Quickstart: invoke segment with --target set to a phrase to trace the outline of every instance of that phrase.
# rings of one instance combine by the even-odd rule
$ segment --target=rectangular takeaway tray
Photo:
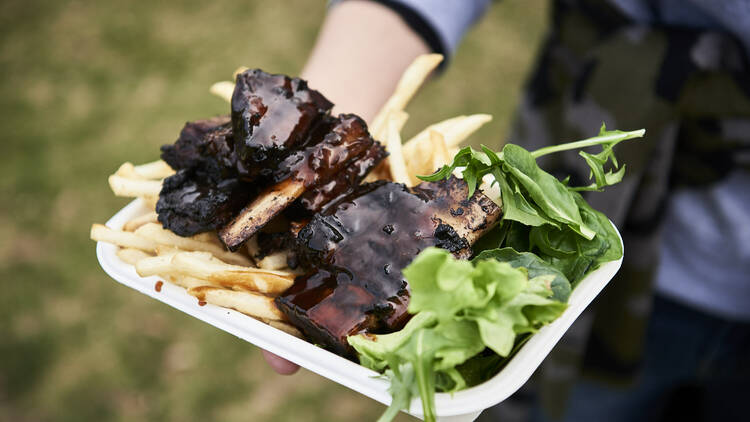
[[[113,279],[142,293],[297,364],[386,405],[392,400],[388,392],[389,383],[373,371],[236,311],[212,305],[199,306],[197,299],[178,286],[165,282],[159,293],[154,289],[159,277],[140,277],[132,266],[120,260],[116,254],[117,246],[98,241],[96,252],[100,265]],[[524,384],[575,320],[607,284],[621,267],[622,259],[605,264],[590,274],[576,286],[569,299],[569,306],[557,320],[542,328],[530,338],[500,372],[482,384],[451,394],[440,393],[435,396],[436,415],[440,421],[473,421],[485,409],[505,400]],[[149,211],[141,200],[134,200],[111,218],[105,225],[120,230],[126,221]],[[422,413],[421,401],[417,398],[411,402],[409,413],[421,419]]]

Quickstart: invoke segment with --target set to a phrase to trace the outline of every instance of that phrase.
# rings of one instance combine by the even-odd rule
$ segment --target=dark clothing
[[[594,421],[625,422],[691,421],[696,420],[721,422],[745,420],[748,416],[743,402],[750,394],[750,362],[747,358],[750,347],[750,323],[731,322],[702,313],[669,300],[657,296],[654,302],[652,315],[647,332],[645,354],[642,373],[633,384],[625,388],[585,380],[577,383],[573,389],[568,407],[562,420],[566,422]],[[536,406],[532,419],[536,422],[548,421],[542,408]]]

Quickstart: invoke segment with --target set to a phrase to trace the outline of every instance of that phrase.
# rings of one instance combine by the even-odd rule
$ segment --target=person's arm
[[[396,12],[386,6],[370,1],[349,0],[333,6],[328,13],[310,57],[301,74],[302,78],[308,80],[310,86],[322,93],[335,104],[334,113],[355,113],[369,122],[392,93],[403,71],[418,55],[428,53],[430,49],[420,36],[412,30]]]

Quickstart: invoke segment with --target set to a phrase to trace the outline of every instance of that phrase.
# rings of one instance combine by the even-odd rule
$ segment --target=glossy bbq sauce
[[[360,157],[365,155],[374,143],[367,130],[366,124],[358,117],[354,115],[341,115],[334,119],[330,119],[324,124],[319,125],[310,135],[309,146],[292,153],[279,164],[277,172],[274,177],[277,181],[287,177],[299,182],[307,189],[324,184],[336,178],[348,166]]]
[[[237,77],[236,86],[231,102],[233,127],[237,143],[237,149],[241,159],[248,164],[252,162],[260,164],[269,161],[274,162],[285,155],[287,151],[304,142],[307,133],[317,120],[332,108],[332,104],[318,92],[309,88],[304,80],[276,74],[269,74],[258,69],[245,71]]]
[[[431,218],[434,212],[429,201],[411,193],[402,185],[391,183],[375,183],[361,187],[358,191],[322,215],[318,214],[299,234],[298,241],[304,243],[302,259],[317,270],[311,274],[297,278],[293,287],[276,301],[294,322],[307,327],[306,334],[314,333],[312,340],[329,346],[338,353],[351,356],[351,351],[346,341],[346,336],[365,331],[370,333],[389,332],[400,329],[409,318],[407,311],[409,292],[401,271],[422,250],[435,244],[433,234],[436,224]]]

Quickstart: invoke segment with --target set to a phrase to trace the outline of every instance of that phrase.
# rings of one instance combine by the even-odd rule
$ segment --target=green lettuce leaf
[[[393,402],[386,414],[390,417],[396,414],[393,407],[404,408],[417,391],[422,399],[425,420],[434,420],[434,393],[439,385],[441,391],[454,391],[466,386],[467,382],[457,368],[488,348],[501,356],[508,356],[513,349],[517,334],[534,332],[564,311],[566,304],[555,299],[552,284],[558,274],[542,271],[542,264],[526,258],[527,262],[534,264],[532,270],[519,266],[515,269],[509,262],[502,262],[492,257],[472,261],[456,260],[446,249],[428,248],[420,253],[403,272],[411,288],[410,313],[417,313],[403,329],[392,334],[351,336],[347,339],[359,354],[361,365],[383,372],[392,379],[391,390]],[[536,275],[529,279],[530,272]]]

